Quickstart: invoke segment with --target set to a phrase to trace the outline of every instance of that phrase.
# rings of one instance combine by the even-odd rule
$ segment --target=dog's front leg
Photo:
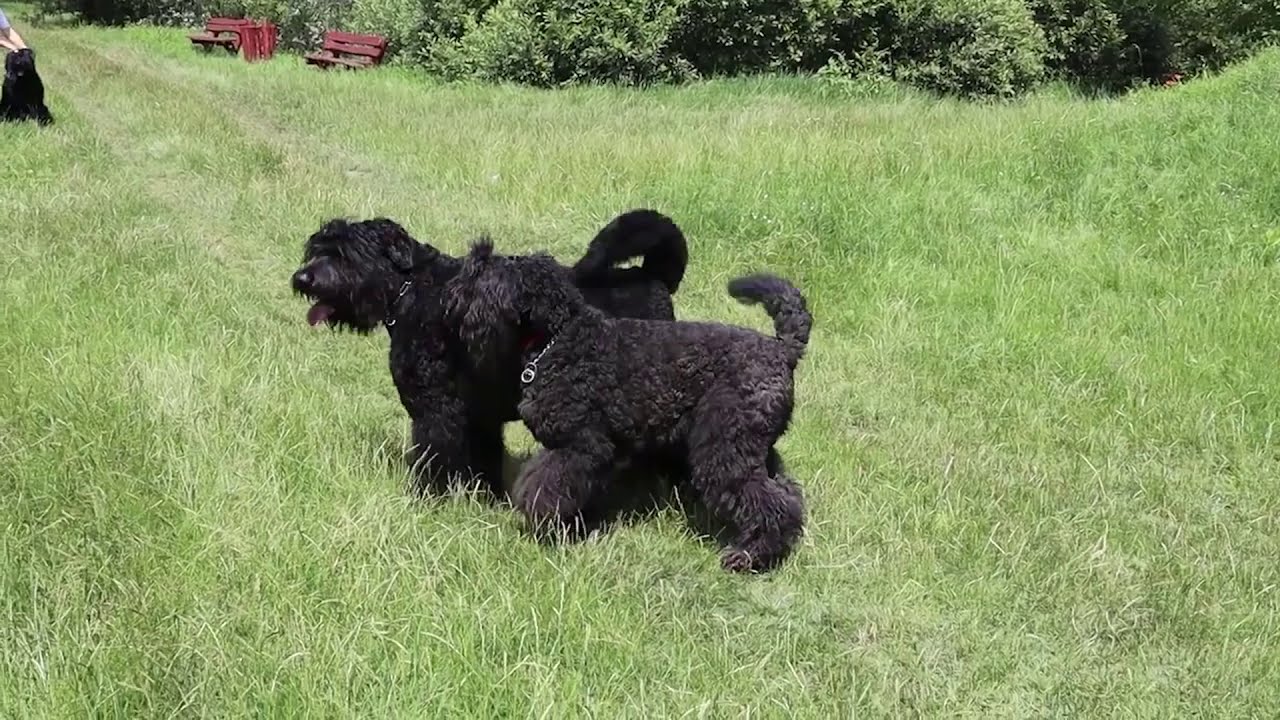
[[[393,353],[391,369],[402,404],[412,423],[410,446],[405,453],[417,494],[444,494],[451,482],[471,483],[478,468],[473,468],[472,426],[471,399],[455,380],[449,362],[425,353],[416,355],[409,364],[397,362]]]
[[[577,537],[587,528],[581,512],[591,500],[608,485],[612,470],[614,450],[612,444],[603,436],[584,434],[568,446],[544,449],[526,463],[516,484],[516,503],[535,535],[545,540]]]
[[[506,453],[503,435],[503,423],[486,420],[472,420],[468,430],[467,441],[472,472],[479,477],[484,487],[495,501],[499,501],[507,497],[503,482],[503,465]]]
[[[415,490],[420,494],[444,494],[451,480],[471,481],[470,455],[463,420],[456,425],[437,415],[425,418],[414,418],[412,422],[411,444],[405,454],[405,458],[415,482]]]

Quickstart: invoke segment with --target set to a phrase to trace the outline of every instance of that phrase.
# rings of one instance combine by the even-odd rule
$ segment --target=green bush
[[[283,48],[293,50],[314,50],[321,44],[324,33],[332,29],[350,29],[347,23],[353,4],[353,0],[281,0],[277,2],[250,1],[245,5],[260,6],[248,8],[247,16],[269,19],[278,25],[280,33],[280,43]]]
[[[968,96],[1011,96],[1029,89],[1041,79],[1046,48],[1043,33],[1023,0],[899,0],[898,19],[895,76],[913,85],[940,92]]]
[[[144,20],[162,24],[186,24],[201,16],[203,3],[196,0],[40,0],[36,3],[38,11],[52,15],[71,14],[86,22],[107,25],[120,25]]]
[[[1036,21],[1045,33],[1047,48],[1045,63],[1047,72],[1053,77],[1081,82],[1094,87],[1115,87],[1131,81],[1136,71],[1119,16],[1109,6],[1108,0],[1031,0],[1030,4]]]
[[[809,0],[809,10],[812,26],[811,42],[800,61],[800,69],[810,71],[839,67],[846,76],[884,76],[888,74],[894,57],[899,12],[894,0]]]
[[[453,77],[466,76],[547,86],[586,81],[599,81],[644,84],[678,79],[686,73],[678,59],[666,50],[667,41],[678,14],[681,0],[501,0],[484,15],[478,25],[449,49],[439,48],[436,53],[438,69]]]
[[[459,45],[462,40],[478,28],[484,15],[494,5],[494,0],[424,0],[416,40],[411,51],[416,61],[431,69],[448,74],[460,64]]]
[[[147,21],[194,26],[212,14],[268,18],[280,25],[282,47],[295,50],[316,48],[324,31],[335,28],[384,34],[390,42],[390,58],[420,64],[442,75],[550,86],[576,82],[602,81],[638,84],[678,80],[701,75],[733,75],[763,72],[818,72],[840,78],[890,78],[937,92],[967,96],[1013,96],[1033,86],[1045,75],[1090,87],[1116,91],[1175,71],[1191,73],[1218,68],[1280,38],[1280,0],[115,0],[35,0],[43,12],[76,14],[86,21],[107,24]]]
[[[1029,0],[1038,23],[1044,28],[1049,48],[1046,63],[1051,74],[1091,87],[1119,90],[1140,82],[1152,82],[1171,72],[1195,73],[1215,69],[1244,57],[1261,45],[1275,40],[1280,32],[1280,5],[1274,0],[1049,0]]]
[[[701,74],[730,74],[766,71],[816,71],[824,68],[845,77],[887,74],[929,90],[967,95],[1013,95],[1034,85],[1043,74],[1044,38],[1023,0],[690,0],[673,33],[671,48]]]
[[[832,64],[842,66],[842,72],[877,72],[883,69],[885,56],[891,39],[886,31],[891,27],[894,12],[892,0],[687,0],[672,33],[670,48],[701,75],[725,75],[777,71],[815,71]]]
[[[381,34],[388,39],[389,53],[409,51],[411,54],[419,41],[419,33],[423,9],[423,0],[354,0],[346,22],[347,28],[352,31]]]
[[[1216,69],[1244,58],[1262,44],[1276,40],[1280,29],[1280,4],[1275,0],[1150,0],[1144,3],[1132,3],[1145,13],[1147,22],[1162,20],[1169,36],[1169,69],[1188,72]]]
[[[548,85],[554,83],[555,69],[545,32],[535,18],[514,2],[503,0],[486,12],[475,27],[463,36],[436,46],[433,57],[434,69],[452,79],[472,77],[495,81],[508,81],[538,85]]]
[[[697,72],[704,75],[734,74],[789,69],[798,64],[806,47],[812,42],[813,22],[806,0],[687,0],[672,33],[671,46],[673,52],[686,59]]]

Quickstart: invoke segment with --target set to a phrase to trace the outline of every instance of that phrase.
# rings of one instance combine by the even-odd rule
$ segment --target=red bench
[[[206,23],[204,32],[192,34],[188,36],[193,45],[198,45],[207,51],[214,46],[221,46],[229,52],[234,53],[238,51],[242,42],[241,33],[250,22],[244,18],[212,17]]]
[[[384,57],[387,47],[387,40],[383,37],[375,35],[351,33],[338,31],[327,31],[324,36],[321,51],[310,53],[305,56],[306,63],[327,69],[334,66],[341,66],[351,69],[367,68],[379,64]]]

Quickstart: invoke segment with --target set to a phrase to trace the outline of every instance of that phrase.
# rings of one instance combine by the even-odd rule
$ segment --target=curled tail
[[[756,274],[731,280],[728,285],[729,295],[746,304],[762,303],[773,320],[777,339],[784,344],[790,353],[792,365],[797,364],[805,351],[812,326],[812,314],[808,311],[806,300],[800,291],[788,281],[770,274]]]
[[[619,215],[601,229],[589,244],[586,253],[573,267],[575,279],[579,284],[591,284],[606,280],[615,265],[635,257],[643,257],[641,271],[662,283],[672,295],[676,292],[683,278],[688,259],[687,244],[683,232],[669,217],[651,209],[635,209]]]

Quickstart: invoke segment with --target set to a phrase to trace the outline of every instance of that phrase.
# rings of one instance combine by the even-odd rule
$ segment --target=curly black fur
[[[366,333],[385,325],[390,338],[389,364],[395,386],[412,424],[411,446],[406,455],[420,492],[442,492],[450,480],[479,478],[495,495],[502,496],[503,424],[517,419],[519,368],[514,357],[505,366],[498,357],[472,358],[443,319],[444,285],[458,273],[462,262],[412,238],[396,221],[380,218],[356,222],[331,219],[306,241],[302,265],[291,278],[294,291],[313,300],[307,322]],[[573,269],[556,264],[559,275],[583,284],[587,301],[613,315],[673,320],[672,294],[676,291],[687,255],[685,237],[669,218],[650,209],[626,212],[600,231],[589,246],[587,257]],[[613,264],[636,255],[645,256],[645,267],[620,269]],[[661,274],[645,268],[662,267]]]
[[[54,122],[52,115],[45,104],[43,83],[36,70],[34,50],[27,48],[7,53],[5,60],[5,74],[2,93],[0,93],[0,120],[9,121],[35,120],[41,125],[48,125]]]
[[[776,337],[725,324],[700,322],[663,322],[609,317],[592,306],[549,255],[505,256],[494,254],[492,242],[476,242],[447,291],[446,314],[473,355],[492,358],[511,355],[522,364],[520,417],[544,449],[523,466],[515,501],[536,532],[545,537],[573,534],[582,524],[581,510],[612,492],[618,459],[644,454],[676,455],[685,461],[691,488],[719,521],[734,529],[734,539],[720,558],[726,570],[759,571],[774,567],[788,555],[803,531],[805,512],[802,491],[786,473],[775,445],[789,426],[793,408],[795,370],[806,349],[812,321],[803,295],[787,281],[767,274],[733,279],[728,292],[744,303],[761,303],[774,319]]]

